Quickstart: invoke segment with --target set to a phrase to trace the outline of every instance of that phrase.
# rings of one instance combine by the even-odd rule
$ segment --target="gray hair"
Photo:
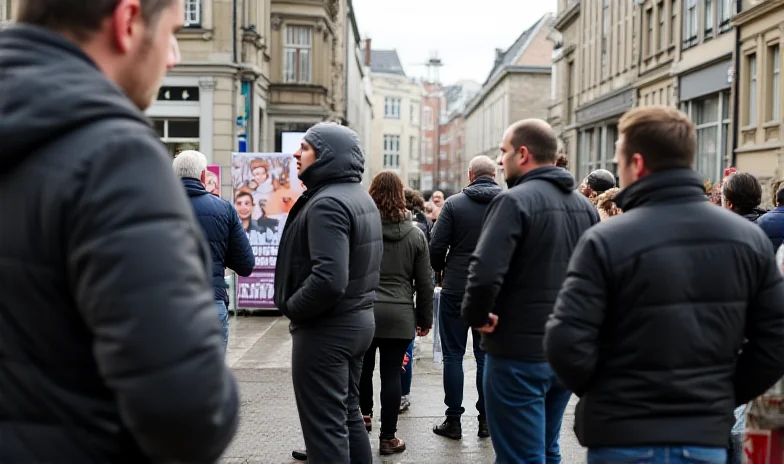
[[[475,178],[482,177],[495,177],[496,173],[496,164],[492,159],[484,155],[473,157],[469,164],[469,170]]]
[[[176,156],[173,162],[173,167],[176,175],[181,178],[194,178],[199,179],[204,171],[207,169],[207,160],[205,155],[200,152],[192,150],[186,150]]]

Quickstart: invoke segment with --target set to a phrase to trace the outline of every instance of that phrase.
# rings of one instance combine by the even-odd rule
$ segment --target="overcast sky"
[[[397,0],[393,2],[384,2],[377,0],[352,0],[361,35],[372,39],[372,49],[396,49],[408,76],[425,76],[427,71],[423,65],[430,57],[431,52],[437,51],[444,64],[440,73],[441,81],[446,85],[462,79],[471,79],[483,83],[493,64],[495,48],[507,49],[521,33],[535,23],[544,13],[556,11],[556,0]]]

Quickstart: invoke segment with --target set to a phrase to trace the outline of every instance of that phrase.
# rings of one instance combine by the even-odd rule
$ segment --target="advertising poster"
[[[254,252],[256,262],[253,273],[248,277],[237,276],[237,307],[244,309],[274,309],[274,276],[280,238],[290,210],[303,191],[297,176],[296,162],[291,154],[269,153],[233,153],[232,158],[232,180],[233,202]]]
[[[221,197],[221,169],[220,165],[208,165],[207,170],[205,184],[206,190],[216,196]]]

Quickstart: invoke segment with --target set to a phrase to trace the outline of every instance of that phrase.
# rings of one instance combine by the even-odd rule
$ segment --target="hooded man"
[[[234,380],[226,365],[211,283],[210,252],[181,184],[172,171],[171,158],[143,112],[154,101],[164,74],[178,62],[175,33],[184,23],[183,0],[25,0],[19,3],[18,22],[0,31],[0,212],[0,348],[0,463],[215,462],[232,439],[238,423],[238,397]]]
[[[373,306],[383,250],[381,217],[375,203],[360,183],[364,169],[364,157],[357,134],[345,127],[323,122],[308,130],[295,157],[297,161],[298,176],[307,187],[290,212],[281,239],[275,276],[275,302],[278,309],[291,320],[290,330],[293,338],[292,373],[295,395],[309,463],[370,463],[372,459],[370,444],[359,406],[359,382],[363,357],[376,333]]]
[[[574,190],[574,179],[568,171],[555,166],[557,143],[552,128],[542,120],[530,119],[517,122],[506,131],[501,146],[501,161],[509,188],[495,197],[487,210],[481,235],[471,260],[462,308],[462,315],[467,324],[482,333],[482,348],[486,352],[484,370],[484,398],[488,425],[498,463],[561,463],[558,441],[563,413],[571,395],[546,362],[543,347],[545,324],[552,311],[573,250],[581,235],[599,220],[598,212],[591,202]]]
[[[603,169],[597,169],[599,170],[592,171],[583,181],[580,187],[580,193],[595,202],[597,197],[601,194],[611,189],[616,187],[616,180],[614,175],[610,171]]]

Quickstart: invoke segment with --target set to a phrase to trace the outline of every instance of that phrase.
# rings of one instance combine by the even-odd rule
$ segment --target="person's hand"
[[[488,334],[493,333],[498,323],[498,316],[492,313],[488,314],[489,323],[481,327],[476,328],[477,331],[481,333]]]
[[[417,327],[417,336],[423,337],[428,335],[430,331],[430,328],[423,329],[419,327]]]

